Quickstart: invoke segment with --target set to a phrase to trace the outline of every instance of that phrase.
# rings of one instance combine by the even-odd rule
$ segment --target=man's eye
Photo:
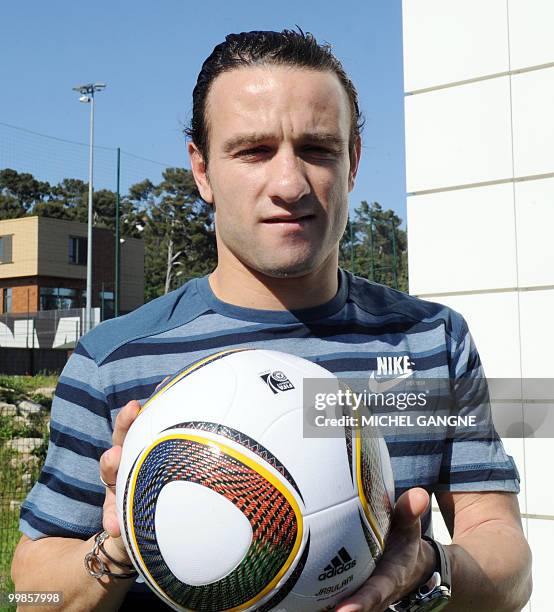
[[[253,156],[267,154],[269,151],[269,149],[265,147],[257,147],[253,148],[246,149],[239,151],[237,155],[240,157],[251,157]]]
[[[303,149],[306,155],[311,155],[327,158],[336,157],[337,152],[331,149],[320,146],[315,145],[311,146],[307,146]]]

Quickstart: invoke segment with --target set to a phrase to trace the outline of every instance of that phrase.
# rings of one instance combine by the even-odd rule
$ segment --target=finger
[[[138,401],[132,400],[126,404],[117,415],[112,436],[112,442],[114,446],[121,446],[128,431],[131,425],[137,416],[140,409],[140,405]]]
[[[398,565],[405,563],[394,548],[386,548],[383,556],[371,576],[358,590],[339,605],[336,612],[381,612],[392,602],[398,599],[398,593],[402,588],[402,576],[398,572]],[[402,543],[403,548],[416,537],[419,542],[420,518],[427,508],[430,500],[428,493],[423,488],[414,488],[408,490],[399,497],[395,507],[393,522],[390,538],[394,534],[396,540]]]
[[[103,480],[107,483],[115,483],[117,478],[117,474],[121,458],[121,452],[122,450],[120,446],[116,446],[103,453],[100,459],[100,474]],[[117,517],[115,489],[107,487],[103,509],[103,526],[113,538],[120,535],[119,523]]]
[[[107,531],[112,538],[116,538],[120,537],[121,533],[116,509],[115,504],[109,505],[109,506],[105,504],[103,514],[103,529]]]
[[[383,610],[384,602],[386,596],[385,592],[388,596],[391,587],[386,576],[379,576],[381,577],[371,578],[367,581],[353,594],[345,600],[340,603],[336,609],[336,612],[370,612]]]
[[[399,591],[399,581],[398,576],[391,572],[391,567],[389,563],[386,567],[378,563],[375,569],[367,581],[363,583],[361,587],[342,602],[335,612],[380,612],[386,609],[388,605],[399,599],[398,595]]]
[[[114,446],[103,453],[100,459],[100,475],[104,482],[111,484],[115,484],[120,463],[122,448],[121,446]],[[113,489],[109,487],[106,487],[107,491],[113,493]]]
[[[395,527],[406,528],[412,527],[420,518],[426,510],[429,504],[430,500],[429,494],[423,488],[412,488],[402,494],[396,503],[393,520]]]

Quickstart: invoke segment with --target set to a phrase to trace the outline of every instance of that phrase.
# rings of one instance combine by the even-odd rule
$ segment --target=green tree
[[[52,186],[48,197],[36,203],[30,214],[46,217],[69,220],[75,220],[83,222],[87,222],[87,215],[86,211],[88,192],[88,184],[79,179],[66,178],[57,184]]]
[[[78,179],[66,178],[51,188],[48,198],[36,203],[30,213],[40,216],[77,221],[83,223],[88,223],[88,183]],[[115,230],[116,192],[106,189],[100,189],[93,192],[93,226]],[[120,217],[122,222],[120,228],[121,236],[139,236],[140,232],[136,229],[140,221],[131,198],[123,196],[120,202]]]
[[[24,216],[29,213],[36,204],[49,197],[51,193],[51,188],[49,183],[40,181],[34,178],[32,174],[28,173],[19,173],[15,170],[8,168],[0,170],[0,219],[17,218]]]
[[[369,203],[363,200],[351,216],[340,246],[340,264],[345,268],[351,270],[357,275],[404,291],[408,291],[407,244],[406,231],[401,229],[402,220],[391,210],[384,210],[378,202]]]
[[[146,219],[144,234],[146,255],[145,264],[146,285],[145,290],[145,299],[150,300],[179,286],[191,278],[203,275],[212,270],[216,263],[215,237],[213,230],[213,217],[211,208],[200,199],[194,180],[190,171],[180,168],[169,168],[164,171],[161,181],[157,186],[146,180],[131,187],[129,191],[129,197],[138,211],[143,211]]]

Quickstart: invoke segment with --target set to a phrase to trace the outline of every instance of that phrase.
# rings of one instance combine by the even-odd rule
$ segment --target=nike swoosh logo
[[[380,381],[376,379],[374,370],[368,378],[368,387],[370,391],[377,392],[383,392],[388,390],[392,388],[398,384],[398,382],[411,376],[413,376],[413,372],[407,372],[399,376],[392,379],[387,379],[383,381]]]

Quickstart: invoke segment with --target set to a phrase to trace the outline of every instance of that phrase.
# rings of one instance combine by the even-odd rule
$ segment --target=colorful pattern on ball
[[[359,512],[359,516],[362,528],[363,533],[367,544],[373,558],[375,562],[379,559],[383,551],[380,544],[372,533],[367,527],[367,523],[364,519],[360,511]]]
[[[353,482],[354,477],[353,474],[353,468],[352,445],[352,427],[346,425],[345,430],[345,438],[346,448],[351,477]]]
[[[392,515],[392,507],[382,474],[382,463],[378,438],[368,430],[366,431],[358,431],[357,444],[357,465],[359,484],[359,494],[365,514],[382,549],[388,532]],[[376,479],[375,475],[380,475]]]
[[[187,434],[173,434],[156,442],[146,453],[142,462],[134,472],[135,480],[126,499],[130,500],[131,524],[133,542],[152,581],[170,600],[183,607],[197,611],[244,609],[262,598],[287,571],[296,558],[301,541],[301,516],[292,505],[296,503],[255,469],[247,464],[249,459],[240,460],[236,451],[214,441]],[[155,513],[158,496],[165,485],[176,480],[186,481],[202,485],[222,495],[242,511],[252,526],[253,536],[249,549],[241,563],[229,574],[220,580],[203,586],[194,586],[183,583],[171,572],[159,550],[155,529]],[[214,443],[219,449],[214,451]]]
[[[301,499],[303,500],[299,487],[288,470],[270,451],[258,442],[244,433],[227,426],[215,423],[199,421],[191,421],[187,422],[183,422],[168,428],[165,431],[172,429],[189,429],[210,432],[222,436],[235,442],[246,448],[257,455],[279,472],[291,485],[295,490]]]
[[[310,534],[308,533],[306,544],[303,552],[293,571],[284,584],[268,601],[255,610],[258,612],[268,612],[274,609],[279,603],[285,599],[292,590],[303,571],[309,555],[310,545]]]

